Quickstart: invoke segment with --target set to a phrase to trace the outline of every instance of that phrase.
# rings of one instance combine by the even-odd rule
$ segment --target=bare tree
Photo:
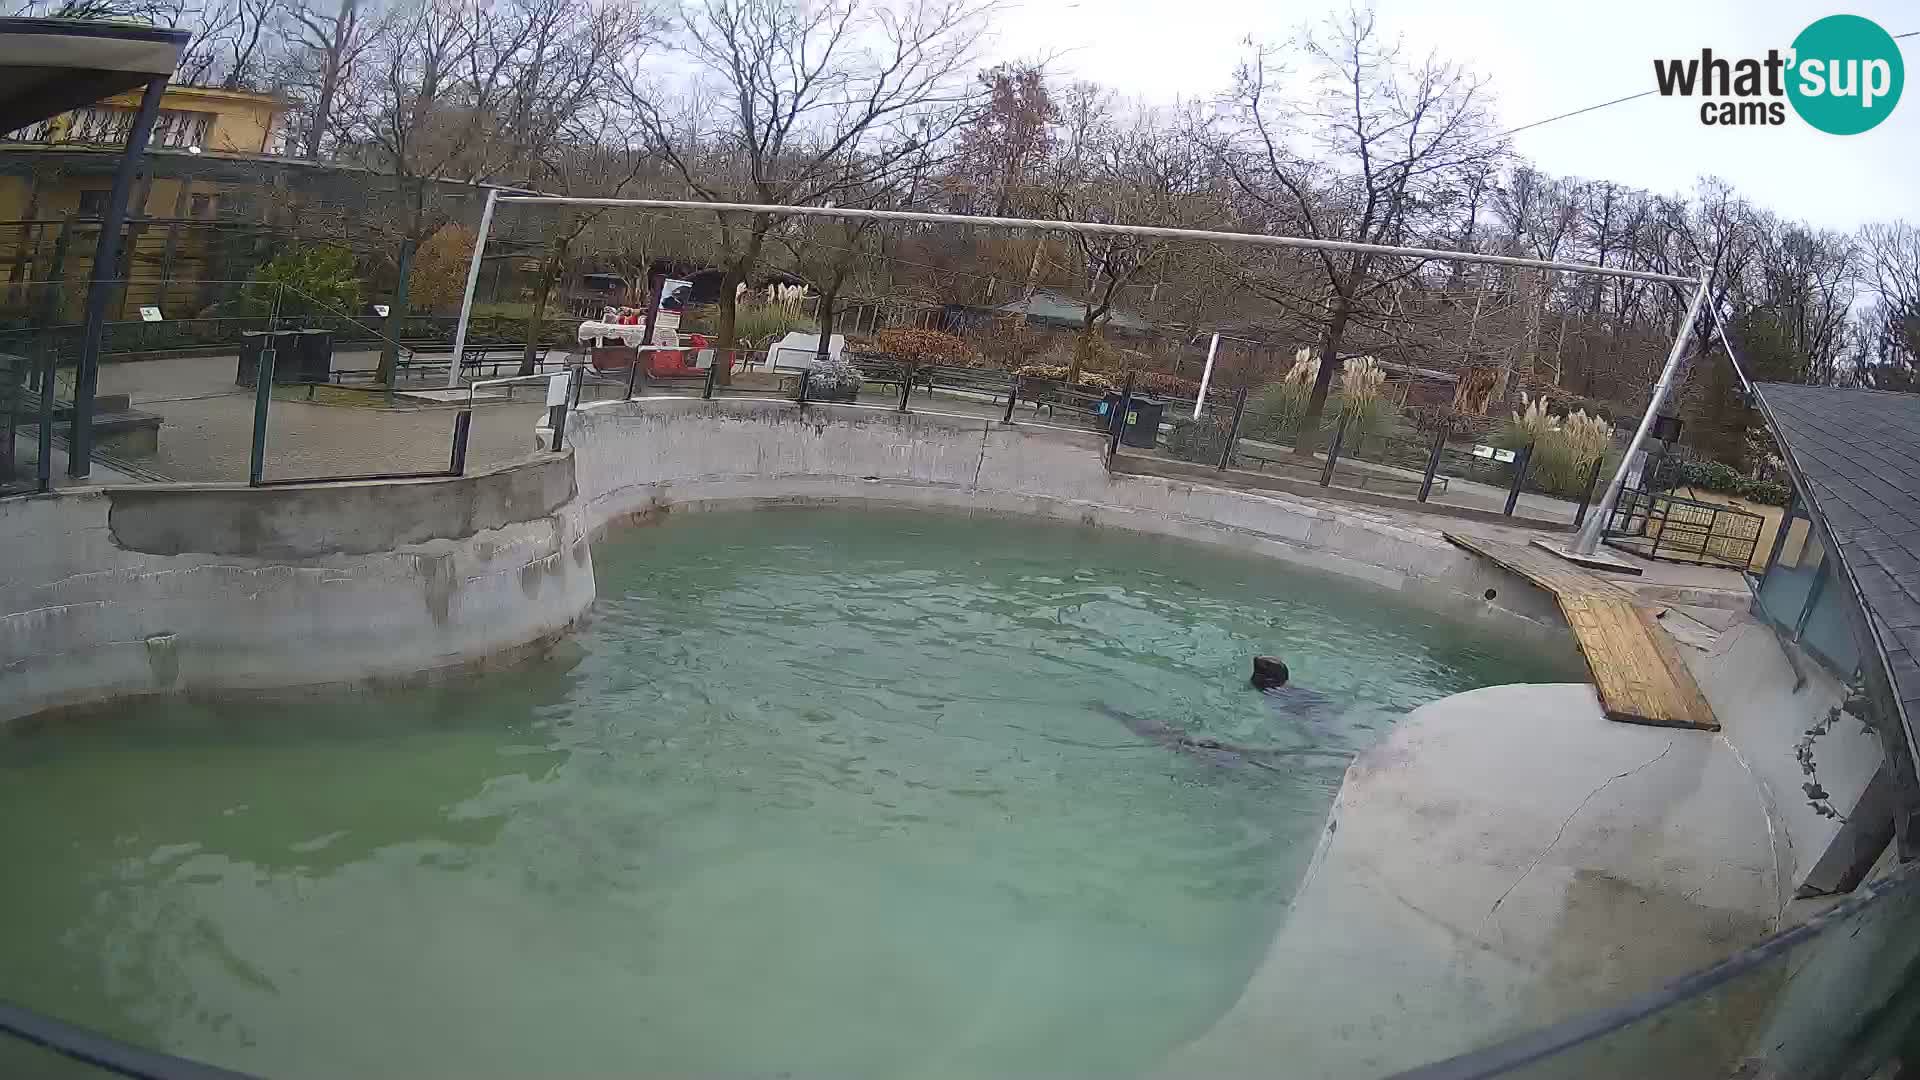
[[[274,32],[283,16],[282,0],[215,0],[210,4],[184,12],[181,24],[192,31],[194,36],[180,58],[174,81],[197,85],[215,85],[231,90],[262,88],[271,81],[267,73],[279,41]]]
[[[1862,380],[1872,385],[1904,389],[1920,389],[1920,229],[1903,221],[1867,225],[1859,235],[1864,254],[1864,282],[1878,297],[1866,314]]]
[[[1016,210],[1031,212],[1043,209],[1045,199],[1036,199],[1033,193],[1050,161],[1057,140],[1054,131],[1061,118],[1043,66],[1036,63],[1001,64],[979,75],[986,97],[979,112],[959,136],[955,168],[947,179],[951,205],[956,212],[979,212],[1002,217]]]
[[[671,113],[632,76],[628,93],[654,147],[695,197],[707,201],[807,205],[889,182],[927,145],[942,140],[963,118],[977,91],[965,76],[979,47],[983,8],[972,0],[905,0],[900,6],[863,5],[860,0],[701,0],[685,11],[678,48],[704,71],[703,90]],[[758,262],[780,215],[718,213],[722,276],[718,336],[722,351],[735,346],[735,290]]]
[[[1305,36],[1300,48],[1313,70],[1319,92],[1308,102],[1287,102],[1280,95],[1283,77],[1278,50],[1260,47],[1236,74],[1228,127],[1217,144],[1218,156],[1248,207],[1266,227],[1301,231],[1310,237],[1399,246],[1448,233],[1447,211],[1469,177],[1502,151],[1491,135],[1483,82],[1460,68],[1431,57],[1414,66],[1402,62],[1395,47],[1381,42],[1371,14],[1350,12],[1320,33]],[[1420,262],[1368,253],[1316,252],[1310,261],[1317,266],[1321,309],[1317,372],[1295,452],[1310,456],[1350,322],[1379,317],[1395,286],[1420,272]],[[1284,303],[1298,302],[1290,274],[1270,297]],[[1308,143],[1318,146],[1318,156],[1301,152]]]
[[[1192,153],[1180,130],[1162,125],[1151,111],[1138,112],[1124,129],[1109,119],[1100,95],[1082,90],[1067,112],[1083,122],[1070,123],[1053,196],[1055,214],[1064,219],[1113,223],[1200,224],[1217,216],[1209,202],[1204,158]],[[1103,326],[1112,318],[1121,291],[1157,271],[1178,245],[1163,238],[1076,233],[1068,234],[1064,267],[1080,293],[1081,318],[1067,379],[1075,382],[1092,355]]]
[[[403,319],[409,310],[408,285],[414,256],[420,243],[438,227],[445,212],[430,202],[429,193],[441,180],[475,181],[491,173],[508,150],[497,137],[496,118],[516,59],[530,32],[527,22],[473,9],[456,0],[415,0],[410,6],[394,10],[375,35],[351,79],[340,84],[340,136],[365,163],[393,177],[395,201],[388,219],[372,223],[398,240],[392,312]],[[389,384],[397,355],[396,335],[388,338],[375,378]]]
[[[619,66],[637,64],[660,39],[667,22],[646,6],[585,0],[515,0],[512,10],[523,24],[522,45],[508,74],[497,120],[505,150],[499,169],[526,188],[564,195],[624,196],[649,160],[644,136],[631,111],[617,107]],[[563,209],[546,233],[546,246],[528,324],[520,373],[533,372],[536,345],[551,292],[566,265],[572,244],[607,211]]]
[[[616,198],[628,196],[650,158],[638,141],[618,145],[584,142],[550,143],[543,152],[540,174],[547,179],[537,186],[539,190],[568,195],[590,194]],[[566,268],[573,243],[606,214],[606,210],[559,207],[556,221],[545,225],[545,248],[526,325],[525,344],[518,374],[533,375],[537,349],[552,292]]]
[[[304,130],[298,147],[302,157],[318,161],[327,135],[336,121],[336,99],[342,84],[353,76],[355,63],[378,41],[379,22],[362,11],[360,0],[296,0],[285,14],[293,46],[281,81],[306,99],[300,102]]]

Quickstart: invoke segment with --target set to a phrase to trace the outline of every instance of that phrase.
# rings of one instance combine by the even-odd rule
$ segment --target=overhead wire
[[[1656,94],[1660,92],[1657,88],[1635,93],[1518,126],[1488,137],[1483,141],[1502,138],[1564,119],[1570,118]],[[1891,35],[1894,40],[1920,36],[1920,30]]]

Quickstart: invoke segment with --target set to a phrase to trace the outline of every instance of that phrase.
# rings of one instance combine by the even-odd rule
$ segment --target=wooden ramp
[[[1447,533],[1446,540],[1486,559],[1552,593],[1574,633],[1590,672],[1606,717],[1621,722],[1718,730],[1721,726],[1682,658],[1677,644],[1656,619],[1654,611],[1635,603],[1631,593],[1542,549]]]

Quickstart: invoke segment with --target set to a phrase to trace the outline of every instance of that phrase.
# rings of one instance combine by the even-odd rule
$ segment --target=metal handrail
[[[467,384],[468,397],[464,408],[471,410],[475,401],[475,394],[478,388],[539,382],[546,383],[556,377],[572,378],[576,366],[570,366],[567,370],[479,380]]]

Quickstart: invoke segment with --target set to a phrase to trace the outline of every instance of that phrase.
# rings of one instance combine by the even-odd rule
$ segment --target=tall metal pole
[[[1266,234],[1125,224],[855,208],[675,200],[506,194],[499,201],[515,203],[534,203],[693,211],[701,213],[732,212],[778,216],[948,224],[978,228],[1027,229],[1078,234],[1156,237],[1190,241],[1392,255],[1483,264],[1579,272],[1637,280],[1694,284],[1696,279],[1677,275],[1591,264],[1442,250]]]
[[[453,388],[458,385],[461,363],[478,277],[496,203],[500,193],[498,188],[489,188],[469,265],[464,295],[455,334],[446,387]]]
[[[1710,279],[1702,277],[1694,294],[1660,377],[1655,386],[1647,409],[1598,508],[1582,525],[1571,548],[1574,554],[1589,556],[1596,552],[1605,525],[1610,519],[1623,490],[1635,456],[1641,449],[1672,388],[1694,326],[1707,294]]]
[[[89,475],[92,444],[92,417],[106,309],[120,260],[121,238],[134,173],[145,152],[168,80],[166,75],[149,80],[129,134],[126,148],[115,174],[94,255],[84,326],[82,350],[76,375],[69,442],[68,475],[81,479]]]
[[[1194,408],[1193,419],[1197,420],[1201,417],[1202,409],[1210,383],[1212,373],[1214,368],[1215,358],[1220,338],[1220,333],[1216,331],[1212,335]]]

